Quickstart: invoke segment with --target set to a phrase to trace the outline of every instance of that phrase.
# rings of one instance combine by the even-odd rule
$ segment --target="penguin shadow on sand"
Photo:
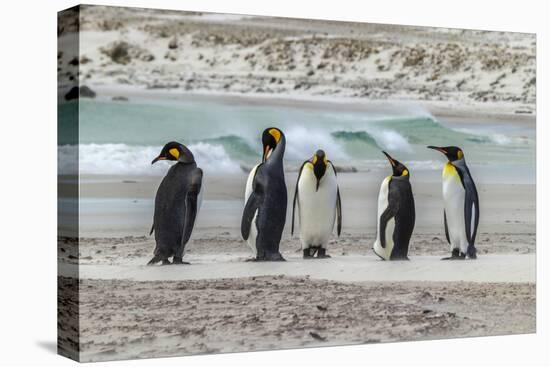
[[[387,152],[382,152],[388,160],[392,168],[392,174],[388,176],[382,181],[378,198],[377,235],[373,248],[374,253],[383,260],[408,260],[409,243],[415,226],[415,206],[414,199],[410,182],[410,174],[407,167],[393,158]]]
[[[327,246],[336,221],[337,227],[337,235],[340,236],[342,225],[342,208],[336,169],[323,150],[317,150],[313,156],[301,165],[297,179],[293,203],[291,234],[293,237],[295,226],[295,219],[297,215],[300,228],[299,236],[304,259],[314,259],[331,258],[327,253]]]
[[[153,160],[152,164],[162,160],[177,162],[170,167],[166,175],[161,182],[156,193],[153,223],[150,234],[154,232],[156,245],[154,251],[154,256],[147,265],[153,265],[160,262],[164,265],[175,264],[190,264],[183,261],[184,250],[191,236],[202,201],[202,183],[203,173],[201,169],[197,167],[193,154],[186,146],[177,142],[169,142],[162,149],[159,155]],[[168,259],[172,257],[172,262]]]

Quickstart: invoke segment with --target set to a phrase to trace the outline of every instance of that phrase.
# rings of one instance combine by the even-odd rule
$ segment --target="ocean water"
[[[266,127],[277,126],[283,130],[287,138],[285,163],[288,170],[296,169],[318,149],[324,149],[328,156],[337,166],[353,167],[362,172],[387,167],[387,162],[380,150],[385,150],[409,167],[410,172],[440,169],[444,159],[438,152],[426,149],[427,145],[455,145],[463,148],[469,165],[494,172],[513,172],[525,181],[535,182],[535,124],[514,125],[502,123],[464,124],[439,121],[426,111],[409,105],[397,106],[394,111],[371,112],[324,108],[285,107],[269,105],[197,100],[189,101],[141,101],[119,102],[104,100],[83,100],[80,107],[80,174],[131,175],[163,175],[166,171],[166,163],[151,165],[151,160],[156,157],[165,143],[174,140],[185,144],[192,150],[199,165],[208,174],[238,174],[244,172],[261,159],[261,133]],[[65,157],[76,149],[61,134],[59,144],[59,169],[61,173],[71,170]],[[65,119],[69,112],[70,105],[59,105],[59,115],[62,124],[70,124]]]

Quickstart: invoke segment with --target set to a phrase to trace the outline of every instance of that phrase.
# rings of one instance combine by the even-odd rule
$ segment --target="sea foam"
[[[166,164],[173,164],[169,162],[160,162],[151,166],[151,161],[159,154],[162,148],[161,146],[135,146],[124,144],[81,144],[79,151],[79,170],[81,174],[129,175],[164,175],[167,170]],[[229,174],[241,172],[239,164],[231,160],[222,146],[199,142],[188,146],[193,153],[199,167],[209,174]],[[77,164],[74,159],[76,146],[72,145],[58,146],[58,162],[60,174],[67,174],[73,172],[77,169]]]

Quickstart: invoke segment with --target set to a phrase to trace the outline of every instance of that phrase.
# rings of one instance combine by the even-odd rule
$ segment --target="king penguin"
[[[168,258],[173,257],[173,264],[189,264],[182,261],[185,247],[191,236],[196,218],[202,202],[202,183],[203,171],[198,168],[192,153],[186,146],[176,142],[170,142],[165,145],[158,157],[153,160],[152,164],[161,160],[176,161],[177,163],[171,166],[158,188],[156,196],[153,223],[150,234],[155,233],[156,246],[154,250],[154,256],[147,265],[153,265],[160,261],[165,265],[170,264]]]
[[[328,160],[323,150],[317,150],[313,157],[303,163],[299,171],[293,202],[292,223],[291,235],[294,235],[294,225],[296,208],[298,204],[298,214],[300,226],[300,238],[304,259],[312,259],[317,252],[317,258],[330,258],[326,253],[328,241],[333,231],[335,220],[337,224],[337,235],[340,236],[342,224],[341,202],[336,171],[331,161]]]
[[[284,176],[283,161],[286,143],[285,135],[280,129],[272,127],[264,130],[262,135],[263,151],[262,161],[251,170],[246,184],[245,197],[245,204],[241,224],[241,233],[243,238],[249,245],[255,256],[255,261],[285,261],[279,251],[279,246],[286,220],[287,202],[287,189]]]
[[[477,232],[480,212],[478,195],[476,187],[466,163],[462,149],[454,146],[442,147],[428,146],[428,148],[436,150],[442,153],[447,157],[448,161],[445,165],[442,173],[444,208],[444,222],[446,238],[451,247],[451,256],[442,260],[462,260],[466,258],[477,259],[475,244],[475,240]]]
[[[388,153],[384,152],[393,169],[392,175],[386,177],[382,182],[379,193],[378,203],[377,237],[373,247],[374,253],[384,260],[408,260],[408,255],[409,243],[415,224],[415,204],[409,177],[410,179],[409,171],[406,166],[394,159]]]

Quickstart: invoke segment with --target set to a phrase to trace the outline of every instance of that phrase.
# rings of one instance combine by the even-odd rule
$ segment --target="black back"
[[[395,227],[393,237],[394,247],[390,259],[394,260],[399,259],[406,259],[407,257],[410,239],[415,225],[415,208],[414,199],[410,182],[408,177],[403,176],[397,177],[393,176],[389,184],[388,205],[394,208]]]
[[[241,230],[244,240],[248,238],[253,217],[257,210],[256,224],[258,233],[256,239],[257,259],[268,260],[277,260],[282,258],[279,252],[279,246],[286,220],[287,202],[287,188],[285,182],[283,163],[283,159],[286,141],[283,135],[277,146],[266,161],[258,166],[252,185],[253,192],[248,199],[244,209],[241,226]]]
[[[193,212],[189,213],[188,209],[189,197],[194,197],[196,202],[196,198],[200,190],[202,179],[202,171],[197,166],[195,162],[186,164],[179,162],[171,167],[159,186],[155,199],[155,208],[153,225],[153,229],[155,233],[156,247],[154,251],[154,256],[163,259],[173,256],[182,256],[185,246],[192,230],[197,208],[192,208]],[[193,219],[191,224],[185,219]],[[191,214],[192,218],[186,218]]]
[[[467,254],[470,257],[475,257],[476,255],[475,241],[479,222],[480,211],[478,194],[476,186],[464,159],[460,159],[451,163],[456,167],[456,168],[461,180],[461,182],[465,190],[465,202],[464,211],[466,235],[469,244]]]

